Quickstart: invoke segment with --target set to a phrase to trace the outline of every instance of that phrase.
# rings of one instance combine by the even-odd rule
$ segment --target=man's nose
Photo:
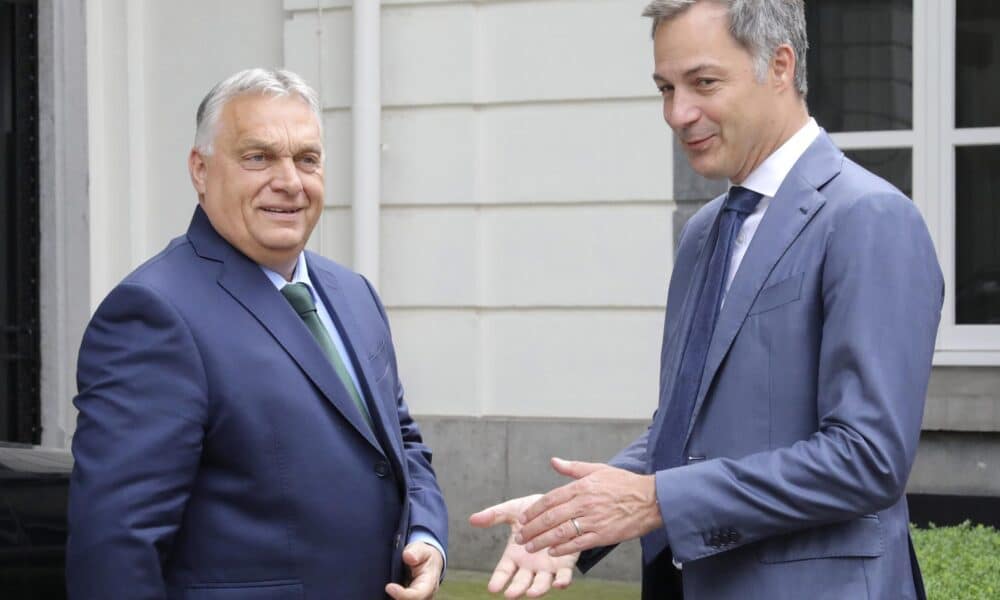
[[[701,112],[695,99],[689,94],[685,93],[680,90],[675,90],[672,98],[664,101],[664,117],[669,126],[675,130],[682,129],[695,123],[701,117]]]
[[[302,191],[303,185],[293,157],[282,157],[275,162],[272,166],[273,176],[271,182],[272,189],[283,192],[289,195],[296,195]]]

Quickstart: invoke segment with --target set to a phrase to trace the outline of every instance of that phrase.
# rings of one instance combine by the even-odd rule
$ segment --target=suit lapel
[[[352,309],[334,273],[313,265],[307,252],[307,262],[311,279],[327,307],[331,317],[338,329],[348,351],[352,356],[364,397],[370,399],[368,406],[374,423],[385,434],[383,438],[390,443],[397,457],[402,457],[402,449],[398,447],[395,436],[389,433],[399,429],[399,425],[393,425],[392,416],[396,414],[395,398],[381,398],[378,392],[378,387],[374,385],[378,374],[373,372],[368,355],[365,351],[364,336]]]
[[[686,439],[690,436],[715,376],[747,317],[751,307],[775,266],[824,203],[825,199],[817,190],[840,171],[843,156],[824,132],[819,136],[807,150],[788,174],[766,211],[731,285],[714,331]]]
[[[256,264],[229,244],[217,234],[199,206],[189,228],[188,237],[199,256],[224,263],[217,282],[259,322],[291,357],[309,379],[355,429],[377,449],[382,449],[324,354],[301,319]]]

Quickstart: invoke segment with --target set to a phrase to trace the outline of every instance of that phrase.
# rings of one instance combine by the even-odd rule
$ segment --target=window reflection
[[[995,168],[1000,162],[1000,146],[957,147],[956,158],[956,323],[961,324],[1000,324],[1000,203],[996,200],[1000,192],[1000,172]]]
[[[894,149],[856,150],[844,151],[847,156],[868,170],[887,180],[899,189],[908,197],[912,198],[912,150],[908,148],[892,148]]]
[[[810,47],[807,57],[810,111],[828,131],[862,131],[912,129],[912,0],[838,0],[806,2],[807,25]]]
[[[996,100],[1000,91],[1000,2],[979,0],[958,0],[956,8],[956,127],[985,127],[1000,126],[1000,103]]]

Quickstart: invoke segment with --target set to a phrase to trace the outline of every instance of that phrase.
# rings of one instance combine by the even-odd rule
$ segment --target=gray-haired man
[[[644,557],[643,598],[700,600],[846,598],[910,599],[924,595],[908,532],[904,487],[915,455],[943,293],[942,277],[928,232],[915,206],[894,187],[845,158],[809,115],[806,105],[805,26],[803,0],[654,0],[645,11],[654,21],[655,83],[662,94],[664,115],[697,173],[731,181],[731,189],[696,213],[682,233],[669,288],[661,365],[660,406],[648,431],[606,465],[553,460],[555,470],[576,480],[541,497],[516,499],[473,515],[472,523],[483,526],[512,521],[514,534],[490,586],[498,591],[512,578],[507,597],[542,594],[553,584],[568,585],[567,569],[576,562],[588,569],[618,542],[641,537]]]
[[[198,201],[189,231],[122,281],[100,305],[84,336],[79,363],[78,425],[72,446],[76,461],[70,491],[67,583],[72,598],[296,599],[431,598],[442,573],[447,535],[446,509],[430,463],[431,456],[405,404],[385,312],[375,292],[362,276],[303,249],[323,209],[323,145],[320,109],[315,93],[293,72],[252,69],[235,74],[212,89],[198,110],[196,141],[187,161]]]

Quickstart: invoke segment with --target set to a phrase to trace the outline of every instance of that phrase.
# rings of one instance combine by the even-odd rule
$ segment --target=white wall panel
[[[382,265],[380,274],[382,299],[390,306],[473,306],[478,304],[478,270],[480,239],[478,232],[478,210],[474,208],[397,208],[384,209],[382,215],[381,240]]]
[[[324,159],[325,205],[349,206],[352,201],[353,180],[352,119],[350,110],[326,110],[324,114]]]
[[[475,310],[422,310],[388,309],[400,375],[411,410],[417,414],[450,415],[482,415],[481,376],[480,362],[481,352],[479,318]]]
[[[652,42],[649,33],[650,21],[639,16],[648,0],[553,0],[549,1],[486,3],[481,8],[481,24],[483,51],[483,98],[487,102],[550,99],[611,98],[627,96],[656,96],[655,88],[650,77],[652,70]]]
[[[353,82],[353,16],[349,9],[318,11],[291,12],[284,25],[284,39],[285,67],[298,73],[317,90],[325,108],[348,108],[352,105]]]
[[[476,185],[477,153],[477,113],[470,107],[436,107],[419,109],[390,109],[383,112],[382,196],[385,203],[445,204],[450,203],[471,204],[477,201]]]
[[[309,249],[316,252],[349,268],[353,265],[353,237],[351,208],[342,206],[332,207],[327,206],[324,211],[309,241]]]
[[[464,3],[391,8],[382,11],[382,83],[383,103],[390,106],[399,105],[458,103],[469,103],[473,101],[476,82],[476,8]]]
[[[484,360],[483,367],[484,414],[532,417],[563,417],[629,419],[648,419],[657,405],[658,362],[663,316],[661,310],[611,311],[589,311],[535,311],[490,313],[483,317]]]
[[[486,202],[556,202],[634,200],[662,200],[669,197],[671,178],[671,141],[669,129],[662,122],[659,100],[622,102],[557,104],[498,107],[485,112],[482,135],[483,194]]]
[[[611,205],[562,207],[554,206],[533,207],[529,206],[507,207],[485,211],[483,219],[483,296],[485,304],[491,306],[636,306],[649,307],[664,305],[672,249],[670,220],[671,210],[664,204],[615,206]]]

